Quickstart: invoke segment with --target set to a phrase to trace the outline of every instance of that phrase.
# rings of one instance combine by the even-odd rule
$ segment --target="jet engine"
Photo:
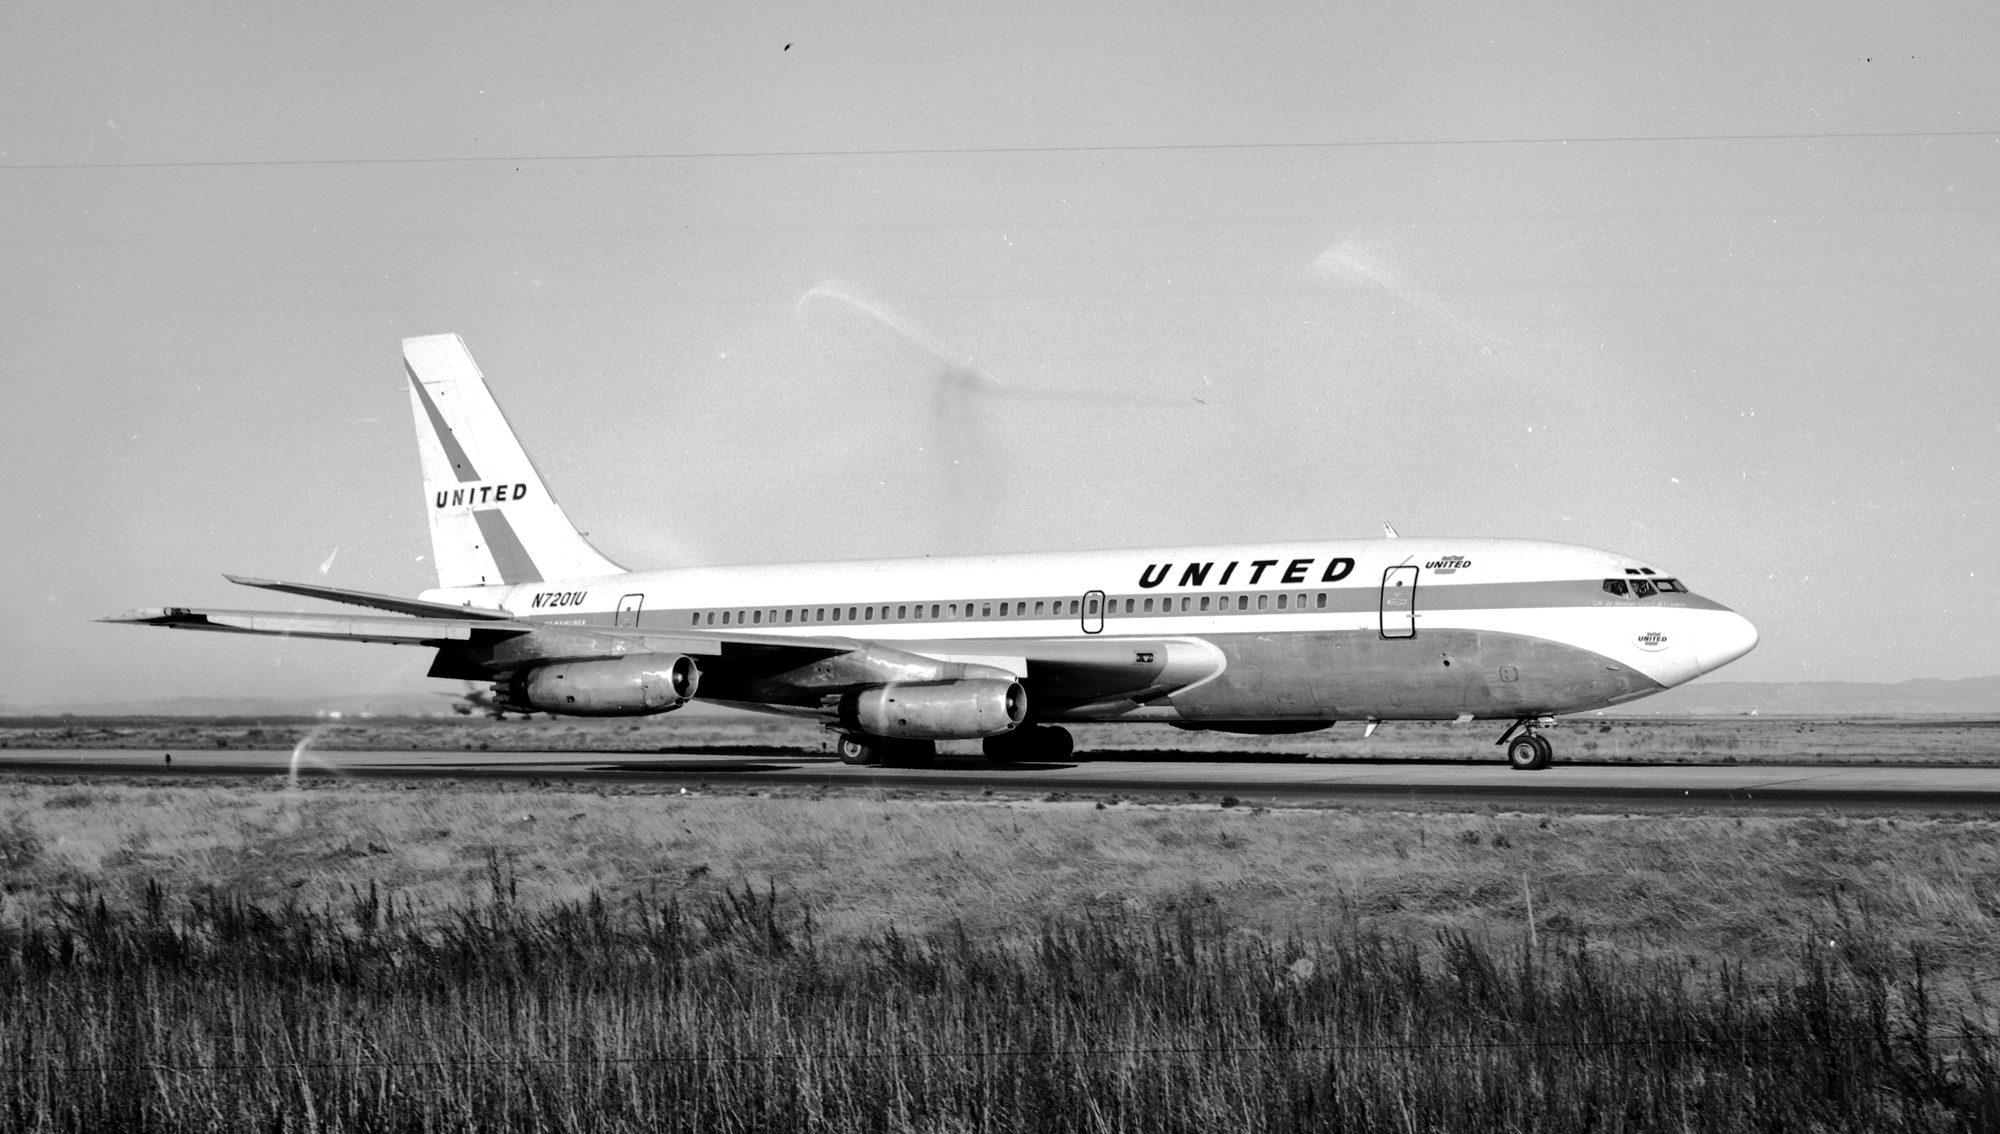
[[[866,689],[845,698],[841,709],[844,723],[861,732],[880,737],[930,740],[973,739],[1006,733],[1023,723],[1027,710],[1027,693],[1018,681],[999,679],[973,679],[937,682],[895,683]]]
[[[674,710],[695,696],[700,674],[693,660],[683,655],[649,654],[618,658],[559,662],[537,666],[493,687],[499,702],[519,710],[583,716],[618,716],[654,714]]]

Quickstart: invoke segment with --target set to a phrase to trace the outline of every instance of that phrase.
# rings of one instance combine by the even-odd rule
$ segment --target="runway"
[[[299,760],[298,774],[372,779],[557,780],[583,785],[613,783],[677,786],[866,788],[1090,795],[1220,802],[1227,795],[1244,804],[1414,801],[1537,805],[1726,808],[1829,808],[1848,811],[1964,809],[2000,810],[2000,767],[1844,765],[1653,765],[1562,763],[1542,772],[1516,772],[1499,763],[1280,759],[1207,761],[1158,758],[1164,754],[1088,753],[1062,763],[997,765],[971,758],[918,769],[850,767],[821,752],[795,748],[720,745],[668,753],[544,752],[310,752]],[[0,752],[0,775],[269,777],[294,771],[290,751],[208,751],[122,750],[13,749]]]

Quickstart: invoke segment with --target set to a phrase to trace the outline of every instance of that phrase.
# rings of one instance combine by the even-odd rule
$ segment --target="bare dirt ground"
[[[0,748],[116,748],[288,750],[309,735],[315,748],[339,751],[591,751],[641,753],[791,754],[828,751],[828,734],[815,724],[715,710],[631,720],[510,719],[418,717],[323,721],[306,718],[0,718]],[[1765,717],[1625,718],[1584,716],[1564,719],[1550,734],[1563,761],[1687,764],[1877,764],[2000,765],[2000,719]],[[1184,731],[1161,725],[1074,725],[1080,755],[1097,752],[1219,759],[1499,760],[1497,722],[1395,722],[1364,738],[1359,723],[1344,723],[1319,733],[1264,737]],[[976,754],[976,743],[943,745],[945,753]]]

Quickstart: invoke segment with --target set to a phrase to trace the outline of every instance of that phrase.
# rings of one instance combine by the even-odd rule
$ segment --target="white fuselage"
[[[1065,639],[1170,639],[1216,647],[1234,678],[1303,682],[1288,709],[1240,687],[1219,714],[1419,716],[1506,716],[1525,707],[1559,713],[1626,700],[1685,682],[1743,655],[1757,642],[1756,630],[1743,616],[1683,590],[1636,596],[1666,577],[1630,557],[1580,546],[1520,540],[1414,538],[673,569],[514,585],[430,591],[427,600],[502,609],[523,620],[558,626],[632,627],[662,634],[695,629],[774,638],[859,638],[940,658],[997,665],[1025,678],[1034,643]],[[1128,719],[1199,719],[1200,696],[1192,690],[1145,706],[1119,706],[1112,715]],[[1542,643],[1532,676],[1505,662],[1506,643]],[[1579,676],[1599,669],[1633,676],[1615,689]],[[1505,696],[1524,683],[1552,687],[1517,704]],[[1486,693],[1469,689],[1466,680],[1481,668],[1492,669]],[[1292,664],[1319,672],[1278,676],[1272,668]],[[1357,666],[1357,677],[1342,690],[1342,666]],[[1607,579],[1626,584],[1626,595],[1611,594]],[[1359,695],[1363,675],[1378,688]]]

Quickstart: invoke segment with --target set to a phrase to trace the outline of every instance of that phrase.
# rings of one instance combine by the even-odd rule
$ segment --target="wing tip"
[[[95,619],[96,622],[111,624],[157,624],[188,616],[190,612],[187,608],[166,607],[162,608],[132,608],[117,614]]]

